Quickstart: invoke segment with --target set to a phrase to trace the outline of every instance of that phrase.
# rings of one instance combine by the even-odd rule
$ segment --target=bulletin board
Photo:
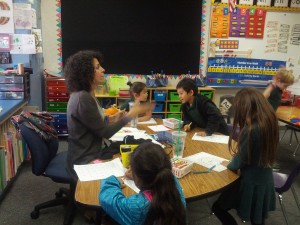
[[[248,29],[243,33],[246,37],[242,37],[237,31],[232,35],[233,30],[229,27],[228,38],[219,38],[210,37],[210,51],[208,59],[207,74],[207,85],[214,86],[234,86],[238,87],[245,86],[254,86],[261,87],[266,86],[269,80],[271,80],[279,67],[286,67],[293,70],[294,74],[297,79],[300,74],[300,12],[289,12],[265,11],[264,26],[261,30],[263,31],[263,35],[256,35],[259,31],[256,32],[252,38],[247,35]],[[230,16],[229,23],[232,18],[231,14]]]

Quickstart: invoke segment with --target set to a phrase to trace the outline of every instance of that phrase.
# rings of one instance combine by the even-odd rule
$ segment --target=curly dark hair
[[[103,57],[101,53],[96,51],[90,50],[82,50],[72,55],[68,58],[64,67],[64,74],[67,86],[69,93],[84,90],[88,92],[92,91],[91,90],[91,85],[93,81],[95,72],[95,69],[93,65],[93,59],[97,59],[101,65],[103,62]]]

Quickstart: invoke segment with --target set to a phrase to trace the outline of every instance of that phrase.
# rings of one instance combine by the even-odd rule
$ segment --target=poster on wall
[[[288,7],[288,4],[289,0],[275,0],[274,5],[276,7]]]
[[[224,7],[224,8],[219,7],[213,9],[212,14],[211,25],[210,34],[212,38],[228,38],[229,28],[229,16],[228,7]]]
[[[31,29],[32,27],[32,15],[31,4],[19,3],[14,3],[14,19],[15,29]]]
[[[12,47],[10,53],[13,54],[36,54],[35,39],[34,35],[30,34],[15,34],[13,35],[12,36]]]
[[[254,0],[239,0],[239,4],[242,5],[253,5]]]
[[[0,12],[1,10],[0,19],[0,27],[1,33],[14,33],[14,29],[13,14],[13,7],[12,0],[0,0]]]
[[[244,37],[246,36],[246,32],[248,17],[247,11],[249,11],[245,8],[235,8],[235,9],[230,15],[230,21],[229,36],[232,37]]]
[[[257,0],[257,6],[271,6],[271,0]]]
[[[256,9],[254,8],[250,8],[248,12],[248,25],[246,35],[247,38],[258,38],[262,39],[264,36],[264,29],[266,14],[266,10],[260,8]]]
[[[207,85],[211,86],[234,87],[243,87],[247,86],[264,87],[272,80],[277,71],[281,67],[286,66],[286,62],[284,61],[257,59],[238,58],[232,57],[211,57],[208,59],[207,80]]]

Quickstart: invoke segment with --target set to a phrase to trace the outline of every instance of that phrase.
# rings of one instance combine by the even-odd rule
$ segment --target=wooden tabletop
[[[299,108],[295,106],[281,106],[277,108],[276,114],[277,116],[279,121],[292,125],[296,125],[292,123],[291,124],[290,119],[293,115],[294,116],[298,118],[300,118],[300,108]]]
[[[194,174],[190,173],[179,180],[182,187],[186,199],[189,200],[203,198],[210,195],[220,191],[229,185],[239,177],[230,170],[227,169],[221,172],[217,172],[213,171],[209,173],[199,174]],[[192,132],[188,132],[185,146],[184,157],[195,154],[201,152],[206,152],[226,159],[230,159],[231,157],[230,153],[229,153],[227,144],[212,143],[210,142],[195,141],[191,139],[196,130]],[[78,181],[77,183],[75,195],[75,200],[80,203],[85,205],[94,206],[100,206],[99,203],[98,196],[100,189],[100,180],[95,180],[93,181],[84,181],[86,182]],[[134,194],[134,191],[127,187],[123,188],[123,193],[127,196]],[[194,163],[193,170],[204,170],[208,168],[195,164]],[[139,129],[145,130],[149,133],[154,133],[148,129],[147,125],[139,125]],[[172,149],[167,147],[166,152],[170,152]]]

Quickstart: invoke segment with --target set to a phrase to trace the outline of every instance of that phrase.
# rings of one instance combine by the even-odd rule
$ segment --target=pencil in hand
[[[185,132],[190,131],[190,130],[192,123],[191,121],[190,123],[184,126],[184,130]]]

